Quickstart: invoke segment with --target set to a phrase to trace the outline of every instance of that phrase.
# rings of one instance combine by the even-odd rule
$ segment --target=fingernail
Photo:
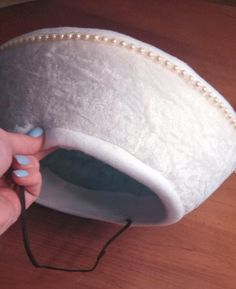
[[[15,175],[16,176],[20,178],[28,176],[30,174],[25,170],[14,170],[13,172]]]
[[[22,155],[16,155],[14,156],[17,162],[21,165],[28,165],[30,163],[30,159],[26,156]]]
[[[35,138],[42,136],[43,132],[43,129],[39,127],[35,127],[37,128],[34,128],[27,133],[28,136],[31,136]]]

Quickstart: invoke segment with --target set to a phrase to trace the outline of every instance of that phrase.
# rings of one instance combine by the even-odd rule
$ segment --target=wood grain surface
[[[190,289],[236,289],[236,175],[234,174],[200,207],[177,224],[166,227],[132,228],[113,244],[95,273],[65,273],[33,268],[26,257],[23,247],[19,222],[0,238],[0,289],[7,289],[60,289],[64,288],[103,289],[113,288],[138,289]],[[114,30],[127,34],[154,45],[178,57],[188,63],[204,78],[219,90],[231,103],[235,110],[236,104],[235,86],[236,82],[236,62],[235,58],[236,44],[236,10],[235,6],[203,1],[160,0],[132,1],[55,0],[50,1],[38,1],[7,8],[0,9],[0,39],[1,43],[17,35],[40,28],[62,26],[94,27]],[[70,267],[90,265],[102,243],[119,227],[115,225],[70,216],[34,204],[28,211],[32,246],[41,261],[47,263],[55,263]]]

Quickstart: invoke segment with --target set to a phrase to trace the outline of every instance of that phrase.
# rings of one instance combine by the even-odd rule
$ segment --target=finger
[[[7,132],[1,129],[0,130],[0,139],[1,139],[9,145],[11,149],[13,154],[34,154],[41,150],[43,145],[44,138],[43,137],[43,130],[40,128],[35,128],[29,132],[28,135],[26,135],[18,133],[13,133]]]
[[[14,187],[5,186],[4,183],[1,187],[0,192],[0,210],[1,214],[0,223],[0,235],[9,228],[9,226],[13,224],[17,219],[21,212],[21,206],[19,200],[19,191],[16,185],[24,186],[25,191],[26,209],[36,200],[39,195],[41,188],[42,180],[38,165],[34,165],[26,170],[14,170],[12,174],[12,180],[15,185]],[[38,164],[36,158],[34,161]]]
[[[24,186],[30,194],[35,195],[36,197],[39,195],[41,187],[42,179],[40,172],[38,169],[30,168],[32,169],[24,170],[14,170],[12,173],[12,178],[15,184],[16,184],[20,186]]]
[[[42,181],[42,177],[39,171],[40,170],[32,169],[27,170],[29,171],[23,170],[14,170],[12,174],[12,178],[15,184],[21,186],[23,186],[25,190],[26,204],[26,208],[28,208],[38,197],[40,193],[41,189]]]
[[[15,155],[13,159],[12,165],[11,165],[14,170],[20,170],[18,169],[28,170],[33,168],[34,169],[39,170],[40,166],[38,159],[34,156],[28,155]]]
[[[36,201],[40,194],[41,189],[42,179],[41,175],[38,171],[38,173],[35,173],[33,179],[29,180],[28,177],[12,177],[14,178],[14,182],[18,185],[20,185],[24,187],[25,195],[26,208],[28,208],[32,203]],[[17,191],[18,196],[19,195],[19,191]]]

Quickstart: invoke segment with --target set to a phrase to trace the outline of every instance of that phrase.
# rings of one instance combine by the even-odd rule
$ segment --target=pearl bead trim
[[[99,42],[105,43],[123,48],[140,54],[161,65],[167,69],[175,73],[180,77],[186,81],[201,93],[209,101],[217,107],[221,111],[232,126],[236,129],[236,119],[234,115],[230,112],[220,100],[217,96],[216,96],[204,86],[201,82],[197,80],[191,75],[173,63],[161,56],[157,54],[142,47],[139,47],[131,43],[128,43],[120,39],[111,38],[104,36],[90,34],[72,33],[57,34],[53,33],[54,34],[50,34],[31,36],[26,36],[16,39],[11,40],[7,42],[0,46],[0,50],[4,50],[8,48],[17,46],[29,43],[33,43],[50,41],[73,40],[79,40]]]

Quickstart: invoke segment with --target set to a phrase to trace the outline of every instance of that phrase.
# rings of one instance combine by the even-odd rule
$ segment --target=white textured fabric
[[[67,41],[48,41],[21,45],[2,50],[0,54],[0,126],[9,130],[25,131],[34,126],[42,126],[47,131],[46,146],[56,143],[57,138],[54,129],[59,128],[68,131],[68,138],[63,135],[64,143],[60,138],[60,145],[68,148],[81,149],[70,137],[70,131],[81,133],[110,144],[123,150],[162,176],[173,187],[173,204],[167,208],[167,215],[171,214],[170,210],[176,205],[176,215],[168,222],[173,222],[180,218],[180,214],[188,213],[195,208],[217,189],[236,167],[236,131],[219,108],[209,101],[196,89],[174,72],[138,53],[102,42],[77,40]],[[154,47],[119,33],[104,30],[73,28],[57,28],[37,31],[27,35],[43,35],[47,33],[81,32],[113,37],[141,46],[161,55],[192,75],[214,93],[234,116],[236,112],[220,94],[183,62]],[[155,223],[151,218],[145,222],[141,218],[136,223]],[[162,191],[160,198],[165,205],[166,200]],[[102,160],[109,162],[105,155],[98,156]],[[132,170],[126,169],[126,173],[132,175]],[[85,212],[81,215],[89,217],[90,213]],[[109,220],[109,215],[100,219]],[[143,204],[148,207],[152,202]],[[100,155],[94,150],[94,156]],[[111,219],[119,222],[121,219]],[[137,174],[136,179],[141,181]],[[98,215],[92,217],[99,219]],[[165,223],[159,220],[157,223]]]

